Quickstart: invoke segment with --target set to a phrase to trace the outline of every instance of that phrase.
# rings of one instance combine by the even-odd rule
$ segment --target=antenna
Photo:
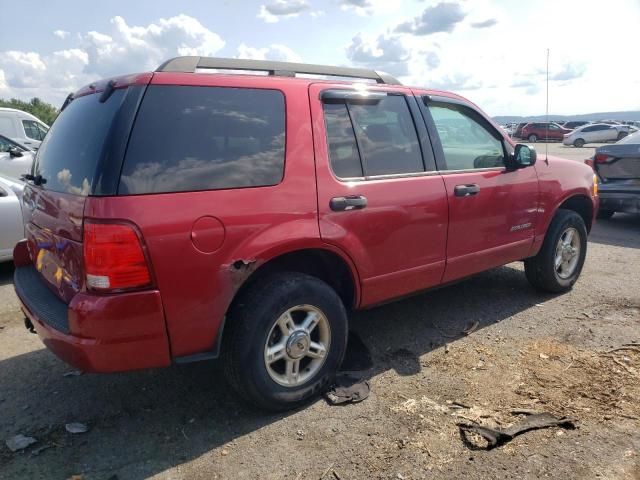
[[[548,145],[549,137],[548,139],[549,127],[549,58],[550,50],[551,49],[547,48],[546,65],[546,123],[546,130],[547,136],[546,134],[545,151],[545,161],[548,165]]]

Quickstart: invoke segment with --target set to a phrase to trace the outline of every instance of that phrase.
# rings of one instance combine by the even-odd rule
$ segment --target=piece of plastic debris
[[[299,440],[303,440],[305,436],[305,431],[300,429],[296,431],[297,439]]]
[[[370,392],[370,386],[367,381],[346,373],[342,373],[337,376],[332,388],[324,393],[325,399],[332,405],[336,405],[348,403],[357,403],[367,398]]]
[[[12,452],[16,452],[24,449],[37,442],[35,438],[19,434],[11,438],[6,440],[6,445]]]
[[[549,359],[549,356],[543,353],[540,353],[539,356],[542,359]]]
[[[476,321],[475,322],[462,331],[465,335],[469,335],[478,329],[479,325],[479,323],[480,322]]]
[[[74,371],[70,371],[63,374],[63,377],[68,377],[79,376],[83,374],[83,372],[79,370],[72,370]]]
[[[88,431],[88,426],[85,424],[78,422],[71,422],[73,423],[69,423],[65,424],[65,428],[67,432],[74,434],[78,434],[85,433]]]
[[[547,412],[543,413],[530,415],[521,421],[505,428],[497,429],[489,428],[475,423],[471,424],[461,423],[457,424],[460,430],[464,442],[474,448],[478,448],[478,446],[473,444],[466,435],[467,431],[482,436],[488,443],[487,450],[503,444],[511,440],[516,436],[520,434],[531,430],[556,426],[573,429],[575,420],[567,417],[557,418]]]

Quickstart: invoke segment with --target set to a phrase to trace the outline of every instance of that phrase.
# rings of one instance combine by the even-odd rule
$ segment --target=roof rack
[[[261,60],[234,59],[192,56],[180,56],[166,61],[157,68],[156,72],[177,72],[194,73],[200,69],[231,70],[264,71],[273,76],[281,76],[294,77],[298,74],[343,77],[349,78],[373,80],[380,84],[402,85],[397,79],[385,73],[360,68],[338,67],[298,63]]]

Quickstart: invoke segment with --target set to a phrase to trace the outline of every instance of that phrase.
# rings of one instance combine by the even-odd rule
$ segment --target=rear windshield
[[[43,188],[54,191],[86,196],[90,194],[95,180],[97,166],[104,151],[104,144],[117,112],[122,102],[126,89],[116,89],[104,104],[99,102],[101,94],[91,94],[74,99],[57,118],[38,150],[36,161],[36,174],[42,176],[45,181]]]
[[[145,95],[133,129],[123,166],[118,194],[139,194],[278,185],[283,176],[285,149],[285,105],[283,93],[275,90],[219,87],[185,86],[149,86]]]

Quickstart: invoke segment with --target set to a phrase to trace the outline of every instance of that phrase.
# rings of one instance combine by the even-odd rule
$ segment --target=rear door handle
[[[476,184],[468,184],[466,185],[459,185],[455,186],[454,191],[455,196],[460,197],[465,197],[478,194],[480,191],[480,187]]]
[[[367,197],[360,195],[350,195],[352,196],[335,197],[330,200],[330,206],[331,210],[336,211],[343,211],[359,209],[364,209],[367,205]]]

